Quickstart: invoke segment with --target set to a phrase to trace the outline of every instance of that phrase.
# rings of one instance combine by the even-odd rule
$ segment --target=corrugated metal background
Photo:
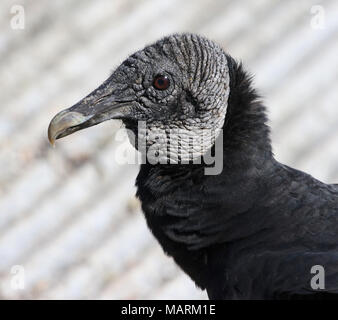
[[[334,0],[317,1],[313,0],[253,1],[178,0],[48,1],[38,0],[16,1],[2,0],[0,4],[0,297],[5,299],[16,298],[92,298],[97,299],[206,298],[206,294],[195,288],[191,280],[176,267],[171,259],[165,256],[148,230],[138,205],[133,197],[135,190],[133,186],[138,168],[132,165],[119,166],[114,155],[117,145],[113,135],[121,124],[109,122],[65,138],[53,149],[47,144],[46,132],[49,121],[56,112],[73,104],[100,84],[127,55],[168,33],[187,31],[203,34],[217,41],[233,56],[241,60],[256,77],[256,85],[265,97],[271,121],[275,154],[279,160],[306,171],[327,182],[338,182],[338,2]],[[25,12],[25,29],[17,30],[11,29],[12,5],[23,5]],[[14,264],[24,267],[24,289],[18,289],[15,284]]]

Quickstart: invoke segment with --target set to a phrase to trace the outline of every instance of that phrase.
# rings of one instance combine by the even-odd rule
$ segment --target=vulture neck
[[[260,160],[268,160],[273,158],[270,136],[270,130],[267,124],[266,108],[262,103],[259,96],[256,91],[252,86],[252,78],[243,70],[242,65],[237,63],[233,58],[227,55],[230,77],[230,92],[228,102],[227,112],[223,128],[224,164],[229,164],[226,158],[233,157],[238,158],[238,156],[248,162]]]
[[[264,171],[269,171],[274,168],[275,163],[272,153],[265,109],[255,91],[251,86],[251,80],[238,63],[228,56],[228,62],[230,74],[230,92],[225,120],[223,127],[223,171],[218,175],[210,176],[204,174],[204,165],[160,165],[142,164],[139,174],[136,180],[137,196],[141,201],[142,206],[149,228],[160,243],[166,253],[173,257],[183,270],[189,274],[199,287],[203,288],[207,286],[210,269],[208,258],[214,247],[223,246],[223,242],[235,241],[242,236],[230,206],[228,212],[222,212],[224,218],[216,228],[214,233],[204,239],[199,239],[199,234],[203,232],[201,224],[207,217],[207,221],[217,221],[220,215],[200,208],[204,198],[218,201],[226,194],[234,194],[241,197],[230,201],[239,201],[250,208],[251,204],[247,200],[253,192],[257,192],[257,186],[252,181],[257,181]],[[239,188],[238,181],[251,181],[245,195]],[[173,236],[170,232],[175,225],[181,227],[179,233]],[[188,220],[194,221],[195,233],[190,234],[192,225],[184,223]],[[179,238],[186,233],[187,238]]]

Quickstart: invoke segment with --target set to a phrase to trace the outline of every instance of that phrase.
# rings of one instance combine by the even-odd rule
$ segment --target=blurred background
[[[58,111],[73,104],[97,87],[126,56],[168,33],[186,31],[202,34],[218,42],[234,57],[241,60],[254,76],[256,86],[264,97],[269,112],[274,151],[278,160],[308,172],[326,182],[338,182],[338,0],[285,0],[281,1],[259,0],[160,0],[121,0],[15,1],[1,0],[0,6],[0,298],[59,299],[205,299],[208,295],[195,287],[194,283],[165,255],[147,228],[138,203],[135,199],[134,181],[138,171],[137,165],[118,165],[113,157],[117,146],[113,133],[121,127],[120,123],[108,122],[70,136],[58,142],[54,149],[49,146],[46,135],[49,122]]]

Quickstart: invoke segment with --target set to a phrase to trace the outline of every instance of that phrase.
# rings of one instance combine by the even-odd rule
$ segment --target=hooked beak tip
[[[49,142],[52,147],[55,148],[55,139],[48,137]]]
[[[83,123],[88,120],[91,116],[85,116],[82,114],[78,112],[66,110],[62,110],[64,111],[59,112],[51,121],[48,128],[48,139],[50,143],[54,148],[55,144],[55,141],[60,137],[66,135],[65,133],[68,129],[79,125]]]
[[[56,138],[54,133],[52,132],[54,131],[51,127],[51,123],[49,124],[48,133],[48,138],[49,142],[52,147],[55,147],[55,142]]]

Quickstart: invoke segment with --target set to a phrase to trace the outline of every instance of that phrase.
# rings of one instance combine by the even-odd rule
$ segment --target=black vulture
[[[136,180],[137,191],[148,226],[162,247],[193,280],[199,288],[206,289],[210,299],[332,299],[338,297],[338,185],[324,184],[305,173],[280,163],[273,156],[265,107],[252,84],[252,77],[229,55],[217,44],[199,35],[185,33],[167,36],[128,57],[101,86],[73,106],[57,114],[50,123],[48,134],[51,142],[77,131],[110,119],[122,120],[126,128],[139,138],[133,142],[136,148],[147,155]],[[221,171],[207,174],[207,170],[216,166],[203,157],[208,153],[221,161]],[[143,130],[139,130],[140,122],[145,123]],[[145,147],[140,148],[140,140]]]

